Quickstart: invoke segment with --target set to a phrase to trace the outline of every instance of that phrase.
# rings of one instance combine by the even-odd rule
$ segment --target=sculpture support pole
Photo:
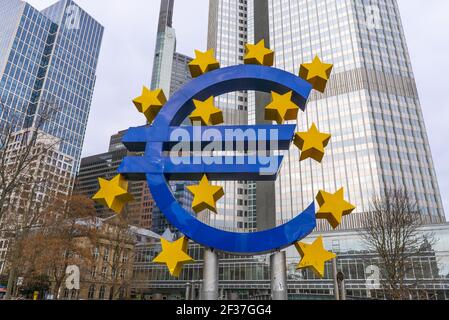
[[[259,231],[269,229],[276,227],[276,206],[274,196],[276,191],[274,182],[256,182],[256,197],[257,219],[257,226]],[[273,300],[287,300],[287,283],[286,256],[285,252],[277,252],[270,257],[271,277],[271,295]],[[267,0],[259,0],[254,2],[254,39],[256,43],[263,39],[267,47],[270,47],[269,14],[269,4]],[[270,103],[271,99],[270,95],[265,93],[257,92],[255,97],[256,107],[256,124],[270,124],[273,122],[265,120],[265,107]],[[271,155],[270,152],[267,151],[267,155]]]
[[[206,248],[204,251],[204,260],[203,275],[202,298],[205,300],[218,300],[218,271],[219,263],[218,254],[214,251],[210,249]]]
[[[334,292],[335,300],[340,300],[340,292],[339,285],[337,277],[338,272],[337,267],[337,259],[333,259],[332,263],[333,271],[334,288]]]
[[[286,253],[283,251],[277,252],[270,256],[271,274],[271,292],[272,300],[287,300],[288,298],[287,286],[286,267]]]
[[[190,295],[190,283],[186,283],[186,289],[185,296],[185,300],[191,300]]]
[[[344,279],[343,279],[340,284],[341,292],[341,300],[347,300],[346,295],[346,284]]]
[[[191,286],[190,290],[191,288],[190,300],[194,300],[196,299],[195,294],[196,296],[195,291],[195,282],[192,281]]]

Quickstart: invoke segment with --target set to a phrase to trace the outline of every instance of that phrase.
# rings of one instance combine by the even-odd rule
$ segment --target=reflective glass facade
[[[248,40],[248,12],[247,1],[241,0],[226,0],[222,1],[214,0],[210,0],[209,17],[208,48],[213,48],[217,59],[222,67],[242,64],[245,50],[245,45]],[[216,183],[224,188],[225,196],[217,204],[218,214],[210,213],[205,213],[202,220],[217,228],[230,231],[250,229],[254,228],[254,224],[248,219],[250,213],[248,209],[249,202],[248,193],[250,190],[250,183],[243,181],[222,181]],[[248,92],[234,92],[217,97],[215,105],[223,111],[224,119],[225,124],[248,124]]]
[[[0,74],[0,97],[6,109],[1,114],[1,121],[19,120],[26,127],[32,126],[35,119],[45,106],[50,106],[55,109],[56,114],[51,122],[47,122],[43,128],[46,133],[61,139],[59,151],[74,158],[73,175],[78,169],[96,77],[96,71],[103,33],[103,27],[71,0],[62,0],[40,12],[23,1],[2,1],[0,8],[0,21],[9,21],[10,28],[15,27],[9,34],[8,39],[1,39],[0,64],[4,61]]]
[[[192,61],[191,57],[176,52],[176,34],[172,24],[174,5],[174,0],[161,0],[159,16],[158,29],[152,76],[151,88],[156,89],[161,88],[168,98],[181,88],[192,79],[187,65]],[[193,214],[191,207],[192,200],[192,196],[185,187],[185,186],[192,182],[171,182],[170,184],[174,194],[179,203]],[[151,217],[152,221],[151,230],[161,235],[166,229],[170,227],[169,223],[157,206],[151,208]],[[146,201],[151,198],[148,188],[144,188],[143,200]],[[145,204],[141,207],[145,208]]]
[[[375,195],[380,194],[387,188],[405,188],[416,201],[427,223],[445,222],[443,208],[416,86],[396,1],[334,0],[268,0],[269,13],[270,46],[276,53],[275,66],[298,75],[301,63],[309,62],[318,54],[325,62],[334,63],[333,73],[325,94],[314,92],[309,100],[307,111],[300,114],[295,122],[299,131],[306,131],[314,121],[321,131],[331,133],[332,137],[322,164],[311,161],[299,162],[299,150],[293,144],[290,151],[283,153],[285,157],[276,185],[276,224],[281,224],[293,218],[313,201],[318,191],[323,189],[333,193],[344,186],[347,199],[358,207],[356,212],[343,220],[342,229],[359,227],[365,213],[369,211],[369,201]],[[208,47],[216,49],[217,58],[223,66],[242,63],[245,42],[253,43],[255,31],[254,0],[210,0]],[[242,183],[248,196],[240,199],[236,187],[226,188],[226,203],[221,205],[218,217],[213,215],[211,223],[218,227],[230,225],[237,228],[234,212],[243,211],[246,218],[239,224],[256,230],[256,185],[251,183]],[[218,99],[219,107],[225,110],[226,122],[234,124],[245,122],[253,124],[258,116],[255,92],[226,94]],[[329,225],[324,221],[319,221],[319,229],[328,231]],[[239,208],[238,203],[245,205]]]
[[[314,121],[321,131],[328,132],[333,135],[322,164],[311,161],[299,162],[299,151],[294,147],[289,151],[277,184],[276,204],[279,224],[290,219],[312,202],[318,190],[323,189],[333,192],[345,186],[346,196],[357,208],[356,212],[344,221],[342,228],[355,228],[359,226],[364,213],[368,211],[370,198],[388,188],[405,188],[418,202],[419,208],[428,222],[437,223],[445,220],[440,194],[412,69],[396,1],[334,0],[270,0],[270,29],[271,47],[276,53],[276,67],[298,74],[300,64],[311,60],[317,54],[325,61],[334,64],[333,75],[324,94],[314,93],[309,101],[307,111],[300,114],[296,122],[299,130],[306,131]],[[319,228],[328,229],[327,223],[321,223]]]

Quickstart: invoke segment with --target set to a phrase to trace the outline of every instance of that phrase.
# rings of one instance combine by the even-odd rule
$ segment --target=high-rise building
[[[278,182],[276,201],[280,220],[288,219],[313,199],[317,189],[326,189],[332,191],[344,186],[349,200],[357,206],[357,211],[343,222],[342,228],[358,228],[364,213],[369,211],[370,198],[388,188],[404,188],[418,203],[420,210],[427,222],[436,223],[445,221],[441,198],[423,117],[398,7],[396,1],[287,1],[270,0],[270,19],[272,46],[276,53],[276,66],[297,73],[300,63],[311,60],[317,54],[334,65],[333,75],[324,95],[315,92],[310,99],[307,112],[298,118],[298,128],[307,129],[313,121],[325,132],[333,133],[333,137],[322,165],[309,162],[300,163],[297,150],[291,150]],[[295,192],[296,185],[301,187]]]
[[[17,224],[38,223],[32,219],[27,222],[25,210],[42,211],[50,196],[67,196],[71,193],[75,175],[78,170],[82,147],[95,83],[98,60],[103,33],[103,27],[71,0],[62,0],[40,12],[27,3],[20,0],[0,1],[0,26],[2,30],[0,37],[0,141],[7,141],[6,145],[1,145],[7,162],[4,168],[8,168],[8,164],[14,165],[17,154],[23,154],[29,146],[32,153],[40,156],[29,157],[30,161],[20,178],[27,185],[16,188],[4,205],[8,213],[2,217],[1,223],[10,228],[17,227]],[[2,244],[11,243],[10,239],[2,239]]]
[[[357,207],[357,211],[344,220],[341,229],[360,227],[364,214],[369,211],[369,202],[373,195],[379,194],[389,188],[404,188],[412,197],[417,199],[421,212],[428,223],[436,223],[445,221],[441,199],[418,95],[396,1],[353,1],[267,0],[268,13],[265,23],[258,14],[255,19],[254,10],[265,1],[239,0],[210,0],[210,15],[209,45],[217,50],[217,58],[224,66],[241,62],[245,42],[254,42],[259,28],[269,24],[269,42],[276,55],[275,66],[298,75],[301,63],[309,62],[317,55],[327,62],[335,65],[325,94],[314,92],[309,100],[306,112],[300,113],[296,123],[299,130],[307,130],[314,121],[322,131],[333,134],[322,164],[309,161],[299,162],[299,150],[294,145],[286,155],[281,171],[276,183],[276,201],[277,225],[290,220],[310,204],[319,190],[324,189],[332,193],[345,186],[346,198]],[[254,93],[249,92],[246,96],[219,102],[222,109],[233,108],[240,104],[242,109],[248,108],[248,119],[250,123],[255,121],[264,109],[257,102]],[[319,229],[330,228],[324,221],[319,221]],[[231,199],[225,201],[239,202],[238,198],[232,199],[232,194],[227,194]],[[255,211],[251,208],[246,208],[250,213]]]
[[[188,82],[192,79],[187,65],[193,58],[176,52],[176,34],[172,24],[174,5],[174,0],[161,0],[155,52],[151,86],[152,90],[161,88],[168,97],[172,95]],[[191,210],[191,205],[192,197],[185,188],[188,182],[171,182],[170,184],[176,198],[185,208]],[[161,211],[155,206],[152,212],[152,231],[161,234],[171,226]],[[143,200],[148,202],[151,197],[148,188],[144,188]]]
[[[209,16],[208,49],[214,49],[216,58],[220,63],[221,67],[225,67],[238,64],[242,64],[245,52],[245,45],[248,40],[248,9],[246,1],[241,0],[232,0],[230,1],[210,1]],[[203,220],[217,228],[229,231],[244,230],[250,230],[256,227],[255,219],[249,210],[253,201],[249,196],[250,188],[254,183],[243,181],[221,181],[216,183],[223,187],[226,196],[217,203],[218,214],[211,214]],[[236,91],[238,92],[229,93],[216,98],[216,105],[223,111],[224,121],[227,124],[244,125],[248,124],[248,105],[249,93],[245,91]]]
[[[191,79],[187,65],[193,59],[185,55],[176,52],[176,32],[172,25],[174,5],[174,0],[161,0],[157,34],[157,38],[153,65],[151,85],[151,89],[163,89],[164,93],[169,97]]]
[[[37,119],[49,105],[54,109],[54,116],[40,128],[46,133],[60,140],[57,151],[73,158],[72,174],[77,173],[96,77],[96,72],[104,28],[72,0],[61,0],[40,12],[27,3],[19,0],[0,1],[0,24],[2,31],[0,38],[0,97],[1,101],[0,122],[5,124],[13,121],[19,130],[34,126]]]

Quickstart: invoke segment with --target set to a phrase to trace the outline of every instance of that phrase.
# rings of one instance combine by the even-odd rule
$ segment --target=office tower
[[[276,182],[276,203],[277,225],[290,220],[310,204],[321,189],[333,192],[345,186],[346,199],[357,206],[357,211],[344,220],[341,229],[360,227],[364,214],[369,211],[369,202],[373,195],[379,194],[387,188],[404,188],[417,202],[425,220],[431,224],[445,221],[442,204],[418,95],[396,1],[354,1],[268,0],[268,5],[271,49],[276,53],[275,66],[298,75],[301,63],[309,62],[317,55],[327,62],[335,65],[325,95],[315,92],[310,96],[306,113],[300,113],[297,121],[298,131],[306,131],[314,121],[321,131],[331,133],[332,137],[322,164],[309,161],[299,162],[299,150],[294,146],[286,153],[280,174]],[[238,63],[244,49],[245,37],[251,43],[259,24],[264,24],[258,16],[254,20],[254,6],[265,1],[223,0],[210,0],[210,13],[209,45],[217,49],[217,57],[224,65]],[[250,123],[255,120],[261,110],[252,93],[248,93],[248,115]],[[221,108],[232,108],[237,102],[230,101],[221,103]],[[330,229],[326,221],[319,221],[319,230]]]
[[[173,61],[171,69],[171,73],[170,86],[169,96],[171,96],[184,86],[185,84],[191,80],[191,75],[187,68],[188,64],[192,61],[192,58],[188,56],[175,52],[173,55]]]
[[[188,67],[189,62],[193,60],[190,57],[176,52],[176,37],[175,30],[172,25],[174,5],[174,0],[161,0],[160,10],[157,34],[157,38],[152,75],[151,89],[155,89],[162,88],[167,97],[171,96],[183,86],[192,79]],[[191,205],[192,197],[185,187],[188,182],[170,182],[171,187],[176,198],[185,208],[191,211]],[[152,212],[152,231],[161,234],[171,226],[161,211],[155,206]],[[143,199],[151,199],[151,195],[147,187],[144,190]]]
[[[96,78],[96,71],[103,32],[103,27],[82,9],[71,0],[62,0],[40,12],[24,1],[11,0],[0,2],[0,24],[2,31],[0,38],[0,96],[2,108],[0,112],[0,123],[20,123],[18,130],[33,127],[46,106],[52,106],[53,114],[52,120],[45,123],[41,129],[46,133],[60,140],[57,151],[75,159],[72,168],[73,176],[77,172]]]
[[[91,198],[98,192],[99,188],[98,178],[103,178],[109,180],[117,175],[117,170],[124,158],[131,155],[121,141],[126,131],[123,131],[111,136],[108,152],[83,158],[81,162],[80,170],[77,176],[74,189],[74,194],[81,194]],[[154,202],[151,198],[145,198],[144,191],[148,187],[142,182],[129,182],[129,191],[133,196],[135,200],[127,204],[125,211],[127,213],[130,225],[142,228],[151,229],[151,213],[153,209]],[[99,204],[95,204],[97,212],[99,217],[106,218],[115,214],[109,209]]]
[[[162,89],[167,96],[170,96],[191,79],[187,64],[193,59],[185,55],[176,52],[176,32],[172,25],[174,5],[174,0],[161,0],[160,12],[159,16],[156,45],[153,65],[151,85],[151,89]]]
[[[14,163],[16,155],[26,149],[29,144],[39,157],[34,158],[20,178],[27,184],[15,189],[6,205],[9,215],[3,217],[2,223],[8,227],[14,227],[10,219],[21,224],[27,224],[24,211],[30,209],[34,212],[39,212],[52,196],[66,196],[71,193],[75,176],[78,169],[85,132],[96,76],[96,71],[103,32],[103,27],[71,0],[62,0],[40,12],[26,2],[18,0],[0,1],[0,84],[0,141],[4,141],[4,134],[12,129],[15,143],[0,146],[7,155],[6,159]],[[37,136],[36,144],[30,140]],[[9,239],[2,239],[4,245]]]
[[[248,40],[248,10],[246,1],[240,0],[220,1],[210,0],[209,16],[208,49],[214,49],[216,57],[222,68],[229,66],[243,63],[245,49],[245,45]],[[201,220],[217,228],[229,231],[244,230],[250,230],[255,228],[255,217],[248,217],[251,213],[250,208],[254,200],[248,196],[252,183],[244,181],[221,181],[216,183],[224,188],[225,196],[217,204],[218,214],[211,214]],[[223,112],[225,124],[245,125],[248,124],[248,92],[244,91],[239,91],[227,94],[216,98],[216,104]]]

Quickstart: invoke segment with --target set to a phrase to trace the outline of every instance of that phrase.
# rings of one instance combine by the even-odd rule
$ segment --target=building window
[[[109,249],[107,248],[104,249],[104,254],[103,259],[104,261],[108,261],[109,259]]]
[[[104,278],[107,276],[107,267],[103,267],[102,270],[101,276]]]
[[[101,286],[99,292],[99,299],[102,300],[105,298],[105,286]]]
[[[89,300],[93,300],[95,295],[95,285],[92,284],[89,288],[88,294],[88,298]]]
[[[95,247],[93,251],[93,256],[95,260],[97,260],[99,256],[99,251],[98,247]]]

